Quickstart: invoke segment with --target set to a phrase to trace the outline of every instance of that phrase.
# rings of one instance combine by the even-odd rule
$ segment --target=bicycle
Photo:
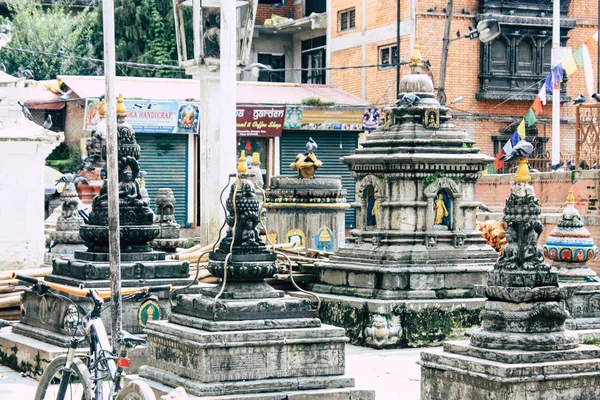
[[[50,362],[41,376],[34,400],[156,400],[151,388],[142,381],[132,381],[121,388],[124,369],[131,363],[127,357],[127,349],[147,343],[145,339],[123,331],[118,341],[122,350],[118,357],[113,354],[106,330],[100,316],[105,307],[103,298],[110,298],[110,291],[100,291],[93,289],[84,290],[50,282],[45,282],[41,279],[13,273],[13,278],[29,284],[39,296],[50,295],[58,297],[71,303],[68,310],[70,325],[75,331],[67,353],[57,357]],[[151,293],[173,290],[172,285],[161,285],[161,286],[137,288],[122,288],[123,300],[135,299],[140,300],[152,299]],[[60,292],[91,299],[93,307],[89,313],[66,296],[56,293]],[[84,361],[76,352],[79,344],[86,339],[89,343],[90,351]],[[108,380],[108,397],[104,397],[104,383]],[[76,337],[79,328],[83,328],[84,336]]]

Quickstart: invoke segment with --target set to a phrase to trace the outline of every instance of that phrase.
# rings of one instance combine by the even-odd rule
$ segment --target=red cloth
[[[535,113],[536,117],[542,112],[542,104],[540,99],[537,95],[531,107]]]
[[[501,150],[496,154],[495,159],[494,164],[493,164],[496,171],[500,171],[499,170],[504,168],[504,162],[502,159],[503,155],[503,151]]]

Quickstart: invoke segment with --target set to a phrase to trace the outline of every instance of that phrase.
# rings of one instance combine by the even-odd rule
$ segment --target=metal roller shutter
[[[350,203],[355,200],[355,180],[352,178],[351,173],[346,165],[340,161],[340,157],[353,154],[358,145],[358,132],[354,131],[326,131],[312,130],[310,131],[284,131],[280,139],[281,149],[280,153],[281,157],[280,162],[282,175],[295,175],[294,171],[289,168],[289,164],[293,162],[297,154],[304,151],[305,145],[310,137],[318,144],[318,148],[315,153],[318,159],[322,161],[323,165],[317,172],[317,176],[328,175],[337,175],[342,177],[342,182],[343,186],[347,191],[347,201]],[[355,210],[351,208],[346,211],[345,220],[347,228],[355,228]]]
[[[156,212],[155,199],[159,188],[172,188],[176,201],[174,212],[176,220],[182,227],[187,227],[187,175],[188,135],[180,134],[163,135],[159,134],[136,133],[137,143],[141,146],[140,169],[146,171],[146,188],[150,197],[152,210]]]

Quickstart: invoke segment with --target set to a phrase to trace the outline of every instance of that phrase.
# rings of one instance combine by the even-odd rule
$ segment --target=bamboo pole
[[[21,298],[20,294],[14,296],[0,299],[0,308],[19,307],[21,302]]]
[[[52,269],[51,267],[45,267],[43,268],[25,269],[21,270],[7,271],[0,272],[0,281],[7,280],[11,279],[12,274],[15,273],[35,277],[41,277],[51,273]]]

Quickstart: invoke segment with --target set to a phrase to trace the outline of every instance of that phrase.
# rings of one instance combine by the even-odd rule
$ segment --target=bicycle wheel
[[[62,370],[66,361],[66,355],[60,355],[52,360],[46,368],[40,379],[35,396],[34,400],[92,400],[93,396],[92,386],[88,369],[80,359],[74,358],[71,368],[73,371],[69,379],[67,390],[63,399],[58,399],[58,392],[60,383],[62,376]]]
[[[152,390],[149,385],[142,381],[131,381],[121,390],[117,396],[116,400],[157,400]]]

